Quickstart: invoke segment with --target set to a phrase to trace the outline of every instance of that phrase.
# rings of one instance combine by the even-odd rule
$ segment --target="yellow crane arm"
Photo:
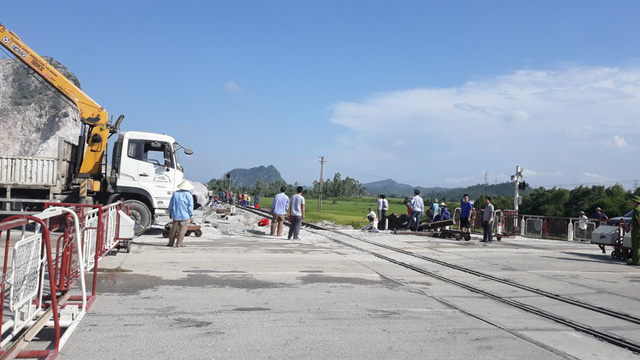
[[[19,39],[20,38],[0,23],[0,43],[10,51],[21,61],[31,68],[37,74],[49,83],[78,107],[81,121],[88,126],[87,139],[87,147],[79,170],[79,174],[101,175],[101,167],[109,136],[108,117],[106,110],[97,103],[75,85]]]

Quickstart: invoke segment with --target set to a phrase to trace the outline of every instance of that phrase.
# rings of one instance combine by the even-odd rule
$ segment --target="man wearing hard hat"
[[[189,181],[185,180],[178,185],[178,190],[173,193],[169,205],[169,213],[172,220],[172,226],[169,235],[169,240],[168,247],[173,247],[175,242],[177,247],[184,247],[183,242],[189,223],[193,221],[193,196],[190,191],[194,189],[194,187]],[[177,243],[175,241],[177,236]]]

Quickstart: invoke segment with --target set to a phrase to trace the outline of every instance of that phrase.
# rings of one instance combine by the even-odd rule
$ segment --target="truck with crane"
[[[12,156],[0,153],[0,215],[38,211],[48,202],[108,204],[123,199],[125,204],[129,205],[130,215],[136,222],[135,234],[139,235],[152,226],[155,216],[166,214],[171,196],[184,179],[184,168],[179,164],[178,153],[182,149],[187,156],[193,154],[192,150],[183,147],[169,135],[133,131],[118,132],[125,115],[120,116],[115,122],[109,121],[107,111],[57,70],[20,40],[18,36],[0,24],[0,43],[37,77],[41,78],[78,108],[82,128],[77,145],[61,139],[57,157],[21,156]],[[108,164],[107,153],[108,139],[115,134],[119,135],[114,143],[111,164]]]

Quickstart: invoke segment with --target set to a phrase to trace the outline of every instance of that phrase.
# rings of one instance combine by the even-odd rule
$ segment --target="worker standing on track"
[[[483,239],[481,242],[491,243],[492,239],[492,225],[494,218],[494,207],[491,203],[491,197],[487,196],[486,199],[486,204],[483,215],[483,226],[484,230]]]
[[[632,248],[631,252],[632,256],[632,260],[626,264],[629,265],[633,265],[637,266],[640,265],[640,196],[634,195],[632,199],[633,210],[631,222],[631,238]]]
[[[302,197],[303,187],[299,185],[296,189],[297,193],[291,197],[290,214],[291,222],[289,231],[288,235],[288,239],[299,240],[299,234],[302,220],[304,219],[305,213],[305,200],[303,196]]]
[[[469,195],[465,193],[461,202],[460,228],[461,231],[465,231],[470,232],[470,220],[472,212],[473,207],[469,200]]]
[[[276,232],[276,226],[277,228],[277,236],[282,236],[283,225],[285,218],[286,213],[289,207],[289,197],[285,194],[286,186],[283,186],[280,188],[281,192],[275,196],[273,201],[272,208],[273,220],[271,226],[270,235],[273,236]]]
[[[174,192],[170,200],[169,207],[169,214],[172,221],[172,226],[169,235],[169,240],[168,247],[173,247],[175,242],[176,247],[183,247],[183,241],[188,228],[189,222],[193,222],[193,196],[190,191],[194,189],[194,187],[189,181],[185,180],[177,186],[179,190]]]
[[[414,189],[414,196],[411,201],[410,204],[411,213],[408,224],[406,225],[405,230],[409,230],[415,218],[416,226],[416,231],[418,231],[420,221],[420,217],[424,210],[424,203],[423,199],[419,196],[420,192],[418,189]]]
[[[382,208],[380,212],[379,220],[382,224],[383,229],[381,230],[386,230],[386,214],[389,208],[389,203],[387,199],[385,194],[381,194],[380,196],[382,201]]]

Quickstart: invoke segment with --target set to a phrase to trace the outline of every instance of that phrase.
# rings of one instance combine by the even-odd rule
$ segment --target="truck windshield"
[[[167,143],[151,140],[139,140],[130,140],[128,146],[127,155],[131,158],[155,164],[156,165],[164,166],[174,168],[171,146]]]

